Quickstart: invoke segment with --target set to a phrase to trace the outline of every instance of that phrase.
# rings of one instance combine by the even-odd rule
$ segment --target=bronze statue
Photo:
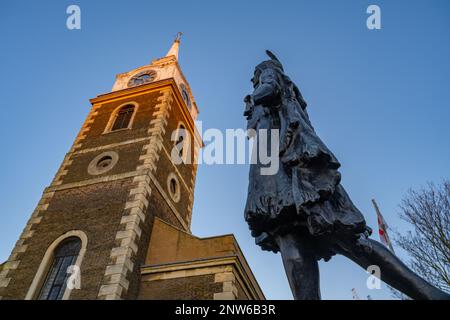
[[[279,130],[279,141],[270,141],[269,143],[278,143],[280,164],[277,172],[272,175],[262,175],[260,169],[265,166],[259,159],[250,166],[248,196],[245,211],[245,218],[257,243],[264,250],[280,252],[291,289],[295,299],[320,299],[318,260],[323,259],[327,262],[334,254],[342,254],[366,269],[373,264],[381,269],[381,279],[385,282],[414,299],[449,299],[449,295],[431,285],[412,271],[382,244],[369,238],[371,230],[367,225],[362,214],[355,206],[340,183],[339,162],[333,154],[315,133],[306,109],[307,105],[298,88],[284,72],[282,64],[271,51],[266,51],[271,59],[256,66],[252,80],[254,90],[252,94],[245,97],[246,108],[244,113],[248,121],[247,127],[250,131],[255,130],[257,139],[261,129]],[[262,146],[256,138],[256,147],[270,149],[270,146]]]

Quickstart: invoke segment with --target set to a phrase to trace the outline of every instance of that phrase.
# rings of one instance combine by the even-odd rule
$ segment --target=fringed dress
[[[259,142],[265,140],[258,136],[265,133],[259,129],[280,129],[280,139],[279,170],[273,175],[261,175],[261,169],[270,165],[263,165],[260,160],[250,166],[248,196],[245,211],[245,218],[258,245],[267,250],[275,252],[280,251],[274,236],[287,233],[295,233],[307,239],[314,248],[318,259],[328,260],[336,253],[334,248],[336,240],[358,242],[360,238],[366,237],[371,233],[361,213],[354,205],[340,183],[339,163],[337,159],[316,134],[309,120],[305,103],[298,89],[282,71],[269,68],[262,70],[259,82],[252,95],[254,106],[252,112],[248,116],[248,129],[256,129],[258,147],[266,147],[269,154],[271,146],[262,146]],[[273,142],[268,134],[269,144]]]

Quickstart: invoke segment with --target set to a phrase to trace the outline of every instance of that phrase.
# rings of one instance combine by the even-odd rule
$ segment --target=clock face
[[[155,79],[157,74],[156,71],[152,70],[145,70],[135,75],[129,80],[128,85],[129,87],[136,86],[144,84],[151,82]]]
[[[184,100],[186,104],[189,108],[191,107],[191,103],[190,96],[187,90],[185,85],[183,84],[180,85],[181,89],[181,93]]]

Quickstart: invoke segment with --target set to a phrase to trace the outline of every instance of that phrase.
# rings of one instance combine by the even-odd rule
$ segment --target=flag
[[[379,234],[380,240],[383,244],[391,250],[391,252],[395,253],[387,232],[388,226],[385,221],[375,201],[375,199],[371,199],[374,207],[377,214],[377,218],[379,230]]]

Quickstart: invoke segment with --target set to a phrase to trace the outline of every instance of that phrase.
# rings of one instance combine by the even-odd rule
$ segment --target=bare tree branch
[[[410,190],[400,204],[400,218],[413,226],[413,230],[403,235],[396,233],[394,240],[396,244],[406,251],[411,257],[410,265],[413,270],[437,287],[447,292],[450,292],[450,180],[444,179],[438,186],[430,182],[426,188],[417,191]],[[403,298],[394,291],[392,292],[395,297]]]

